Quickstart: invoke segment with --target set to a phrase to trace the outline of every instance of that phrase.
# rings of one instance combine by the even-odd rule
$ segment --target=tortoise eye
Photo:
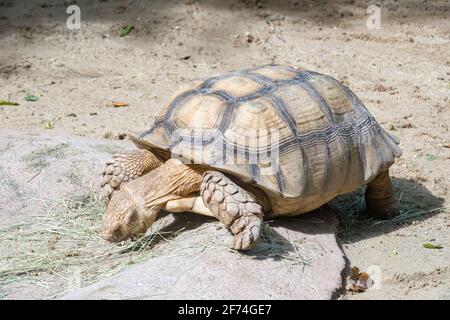
[[[122,238],[122,231],[120,226],[116,226],[113,231],[112,235],[113,239],[118,239]]]
[[[139,217],[138,216],[137,212],[135,211],[133,211],[128,217],[128,223],[131,223],[132,224],[137,222]]]

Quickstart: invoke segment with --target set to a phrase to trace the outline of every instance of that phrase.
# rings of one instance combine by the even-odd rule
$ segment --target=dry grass
[[[128,266],[161,254],[157,247],[152,248],[156,238],[164,236],[157,232],[118,245],[105,242],[100,238],[101,220],[105,205],[91,192],[84,196],[60,201],[43,201],[47,204],[43,214],[35,216],[31,222],[0,228],[0,245],[3,249],[0,254],[0,287],[26,280],[47,289],[48,297],[55,296],[67,289],[68,285],[80,278],[82,286],[112,274]]]
[[[281,261],[287,266],[290,264],[301,265],[306,266],[311,264],[312,260],[316,258],[316,254],[314,252],[317,248],[308,248],[311,244],[304,241],[283,238],[276,234],[270,227],[270,220],[263,223],[261,238],[261,241],[255,248],[251,250],[251,255],[257,258],[262,258],[266,259],[269,258]]]

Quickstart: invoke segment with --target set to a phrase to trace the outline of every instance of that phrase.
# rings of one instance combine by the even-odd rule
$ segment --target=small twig
[[[28,184],[30,182],[37,176],[41,173],[43,169],[40,170],[30,178],[27,182]]]

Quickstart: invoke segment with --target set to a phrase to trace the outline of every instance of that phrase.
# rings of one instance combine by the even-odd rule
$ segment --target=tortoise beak
[[[108,241],[112,241],[111,236],[112,235],[103,231],[102,234],[102,239]]]
[[[114,242],[113,238],[111,234],[112,233],[106,232],[108,231],[103,231],[101,235],[102,239],[103,239],[110,242]]]
[[[112,231],[109,229],[105,229],[102,233],[101,237],[105,240],[111,242],[119,242],[124,241],[132,237],[128,234],[123,232],[122,228],[120,226],[116,226]]]
[[[106,231],[104,231],[101,236],[103,239],[109,242],[117,242],[124,241],[121,239],[122,237],[115,236],[113,233]]]

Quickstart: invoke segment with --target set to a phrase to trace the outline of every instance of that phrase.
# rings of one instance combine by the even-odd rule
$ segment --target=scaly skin
[[[237,185],[222,173],[214,171],[204,172],[200,191],[204,203],[214,215],[218,219],[223,223],[234,236],[233,248],[237,250],[242,250],[249,249],[260,237],[263,214],[261,206],[256,198],[248,192]]]
[[[110,198],[111,194],[113,190],[118,190],[123,183],[129,182],[143,175],[160,166],[161,162],[154,154],[147,150],[143,149],[139,149],[129,153],[121,153],[115,154],[111,160],[106,163],[106,167],[102,173],[102,181],[101,185],[107,197]]]
[[[171,159],[152,171],[123,185],[120,190],[114,191],[107,207],[104,217],[104,227],[103,238],[109,241],[116,242],[125,240],[138,234],[144,233],[156,219],[160,209],[169,208],[174,212],[189,211],[215,217],[225,224],[229,231],[234,235],[233,248],[237,250],[244,250],[250,248],[260,237],[261,226],[263,217],[261,206],[252,194],[238,186],[223,174],[215,171],[205,172],[203,175],[176,159]],[[201,193],[201,197],[195,196],[199,192]]]

